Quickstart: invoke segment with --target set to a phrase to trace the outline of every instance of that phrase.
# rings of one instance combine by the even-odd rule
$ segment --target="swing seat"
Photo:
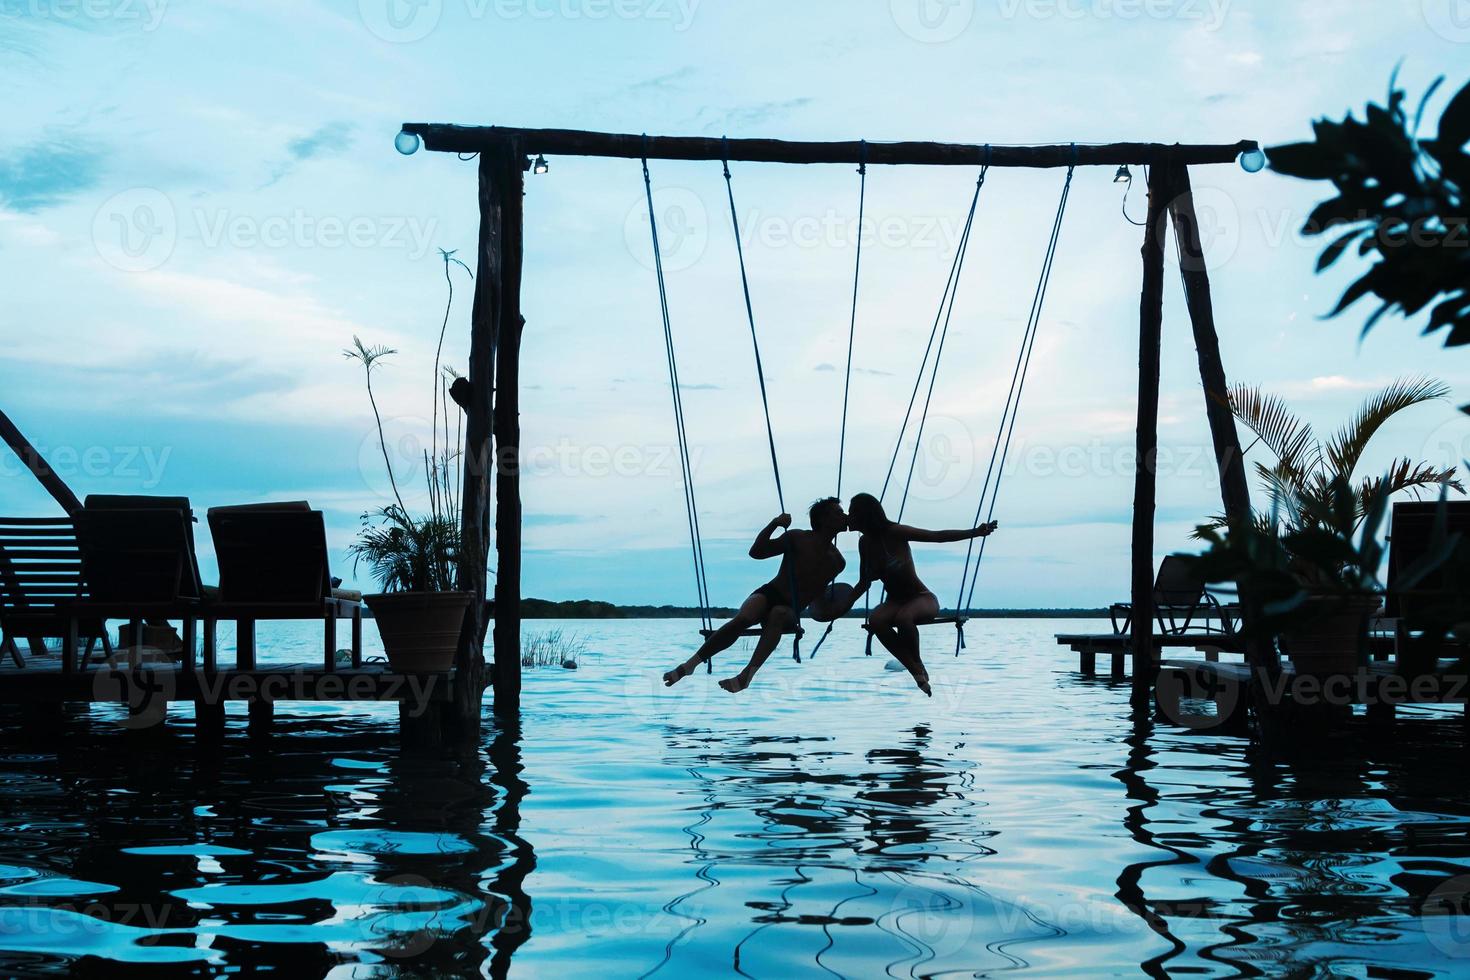
[[[764,631],[759,628],[752,628],[741,633],[740,636],[744,638],[759,638],[764,635]],[[789,629],[783,629],[781,635],[785,636],[794,635],[798,638],[803,638],[805,635],[805,630],[801,628]],[[717,630],[705,629],[701,629],[699,632],[701,636],[707,638],[714,634]]]
[[[917,624],[918,626],[941,625],[953,625],[961,627],[968,622],[969,617],[955,616],[942,616]],[[861,625],[865,631],[872,632],[873,628],[869,623],[865,622]]]

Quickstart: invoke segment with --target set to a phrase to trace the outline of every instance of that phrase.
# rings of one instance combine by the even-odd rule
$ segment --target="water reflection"
[[[1127,685],[1082,680],[1052,646],[1049,623],[974,623],[968,656],[936,665],[932,702],[861,654],[861,639],[836,633],[816,662],[772,664],[747,694],[733,699],[700,675],[672,702],[656,673],[694,634],[680,622],[589,623],[591,650],[581,670],[529,673],[521,730],[488,728],[474,751],[415,757],[397,751],[396,714],[281,706],[269,747],[250,742],[239,714],[219,747],[195,743],[187,710],[160,732],[122,732],[106,709],[74,712],[51,731],[22,716],[0,719],[0,974],[177,975],[275,970],[289,976],[489,975],[494,976],[964,976],[1022,971],[1034,976],[1460,976],[1470,961],[1470,791],[1465,730],[1457,712],[1411,711],[1392,731],[1360,726],[1327,740],[1271,742],[1176,728],[1130,711]]]
[[[103,708],[74,714],[61,732],[10,731],[22,743],[0,757],[7,790],[0,797],[0,959],[6,970],[112,976],[132,968],[151,977],[169,972],[280,970],[289,963],[293,975],[394,976],[405,964],[430,973],[506,975],[510,957],[529,937],[526,879],[536,864],[533,850],[520,833],[519,805],[525,793],[517,731],[496,731],[484,750],[433,756],[399,754],[391,726],[373,718],[350,720],[289,719],[268,747],[233,730],[218,747],[194,741],[185,724],[147,733],[120,733]]]

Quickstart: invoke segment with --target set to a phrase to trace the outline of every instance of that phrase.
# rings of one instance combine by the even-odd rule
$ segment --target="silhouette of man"
[[[736,675],[719,682],[722,688],[734,694],[745,689],[779,643],[783,633],[794,625],[795,613],[823,595],[827,586],[845,568],[845,561],[835,544],[837,535],[848,528],[847,516],[838,499],[829,497],[814,502],[809,509],[810,531],[790,529],[792,517],[785,513],[772,520],[758,535],[749,552],[751,558],[762,560],[782,556],[782,563],[774,578],[754,591],[741,606],[735,617],[708,636],[697,652],[678,667],[662,675],[667,687],[692,674],[695,668],[733,645],[747,629],[759,625],[762,631],[749,663]],[[785,533],[776,536],[777,529],[785,529]]]

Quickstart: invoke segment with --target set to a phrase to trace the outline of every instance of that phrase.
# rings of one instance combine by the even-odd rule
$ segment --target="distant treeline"
[[[698,618],[701,611],[696,607],[665,605],[620,605],[594,600],[554,601],[528,598],[522,600],[522,616],[529,619],[635,619]],[[1062,608],[1058,609],[976,609],[965,614],[976,619],[1062,619],[1105,618],[1108,614],[1106,609]],[[718,606],[707,611],[716,618],[727,618],[734,615],[735,609]],[[862,618],[861,611],[855,611],[847,618]]]

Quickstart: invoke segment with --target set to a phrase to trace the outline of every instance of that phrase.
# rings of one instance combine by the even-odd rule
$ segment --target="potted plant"
[[[1266,641],[1280,640],[1281,652],[1290,659],[1299,674],[1331,675],[1352,673],[1365,663],[1369,620],[1381,604],[1384,590],[1377,577],[1384,551],[1378,536],[1389,494],[1375,491],[1368,499],[1368,511],[1360,516],[1358,494],[1348,480],[1335,476],[1316,494],[1277,492],[1272,512],[1240,525],[1206,525],[1197,534],[1211,546],[1202,556],[1184,556],[1197,563],[1206,582],[1235,583],[1254,611],[1252,628]]]
[[[397,352],[384,346],[367,347],[358,337],[343,355],[361,363],[394,502],[363,515],[363,528],[350,550],[358,567],[364,562],[382,591],[363,596],[378,628],[390,666],[399,671],[444,671],[452,668],[466,616],[475,593],[458,589],[458,574],[463,547],[458,519],[459,455],[450,444],[448,381],[456,376],[450,368],[441,373],[440,360],[453,292],[450,263],[465,267],[451,253],[441,250],[450,292],[435,358],[431,449],[424,451],[428,514],[413,514],[405,504],[398,487],[373,389],[373,371],[380,361]]]
[[[1325,441],[1281,399],[1256,387],[1237,385],[1229,393],[1231,412],[1275,458],[1255,465],[1262,487],[1276,502],[1270,516],[1258,516],[1250,527],[1228,529],[1224,517],[1216,517],[1195,535],[1211,542],[1217,572],[1233,565],[1241,576],[1252,579],[1264,604],[1256,618],[1266,621],[1299,672],[1318,674],[1350,673],[1362,662],[1370,618],[1380,605],[1383,590],[1376,577],[1383,550],[1376,537],[1388,499],[1396,493],[1461,488],[1454,468],[1444,469],[1406,457],[1397,458],[1379,478],[1356,475],[1362,456],[1377,432],[1400,412],[1448,396],[1449,386],[1430,378],[1400,378],[1367,398],[1352,419]]]

